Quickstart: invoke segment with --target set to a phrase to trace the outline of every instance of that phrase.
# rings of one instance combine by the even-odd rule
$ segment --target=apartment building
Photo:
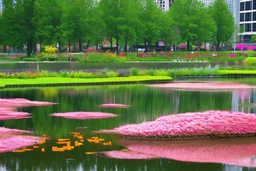
[[[256,34],[256,0],[240,0],[240,35],[242,40],[240,41],[247,43],[253,42],[251,40],[251,36]]]
[[[170,6],[171,8],[171,4],[175,1],[173,0],[155,0],[155,3],[161,7],[159,8],[163,8],[161,9],[165,11],[169,10]]]

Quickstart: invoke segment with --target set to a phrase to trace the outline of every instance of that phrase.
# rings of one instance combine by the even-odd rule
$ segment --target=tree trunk
[[[3,53],[6,53],[7,50],[6,45],[3,45]]]
[[[110,43],[111,51],[113,47],[112,36],[110,36]]]
[[[187,40],[187,51],[190,51],[190,42],[191,41]]]
[[[27,42],[27,56],[30,57],[31,57],[31,55],[33,47],[33,40],[31,39],[30,38]]]
[[[119,48],[118,35],[116,38],[116,48],[117,56],[119,56]]]
[[[83,40],[79,39],[79,51],[82,52],[82,41]]]
[[[87,43],[87,48],[91,47],[90,46],[90,40],[88,40]]]
[[[125,41],[125,52],[127,52],[128,40],[128,36],[126,36]]]
[[[58,48],[59,54],[61,51],[61,46],[60,41],[60,37],[58,37]]]
[[[96,41],[96,51],[98,51],[98,41]]]
[[[71,51],[71,43],[69,38],[68,42],[69,54]]]

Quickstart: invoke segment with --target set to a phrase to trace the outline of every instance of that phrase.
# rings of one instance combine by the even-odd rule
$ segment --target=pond
[[[8,128],[12,128],[35,131],[36,135],[41,136],[45,135],[50,138],[45,143],[40,145],[40,148],[45,148],[45,153],[38,149],[22,153],[17,153],[9,152],[0,154],[0,170],[90,170],[118,170],[135,171],[139,170],[143,171],[160,170],[192,171],[197,170],[207,171],[256,170],[256,168],[249,167],[245,165],[228,162],[224,159],[220,159],[222,153],[228,156],[233,155],[232,150],[243,153],[241,149],[237,150],[237,144],[241,141],[243,149],[251,148],[253,154],[249,154],[253,163],[256,156],[255,148],[256,144],[255,139],[246,139],[209,142],[205,141],[181,142],[181,144],[176,146],[173,142],[154,143],[148,142],[131,142],[119,139],[113,135],[103,135],[92,132],[103,129],[111,129],[118,126],[131,123],[140,123],[146,121],[151,121],[160,116],[173,113],[192,112],[210,110],[223,110],[242,111],[246,113],[256,113],[256,91],[252,90],[243,90],[216,92],[212,91],[208,92],[204,91],[185,91],[153,88],[146,85],[123,85],[120,86],[78,87],[55,88],[13,89],[8,89],[0,90],[0,98],[25,98],[31,100],[55,102],[59,104],[51,106],[19,108],[18,110],[28,112],[32,114],[32,118],[16,120],[0,121],[0,125]],[[132,143],[134,148],[147,149],[149,148],[154,151],[169,150],[174,155],[173,159],[164,156],[155,158],[150,160],[123,160],[110,158],[100,154],[96,155],[92,152],[100,152],[127,149]],[[49,116],[49,114],[60,112],[71,112],[73,111],[86,111],[105,112],[117,114],[117,117],[103,119],[83,120],[75,120]],[[52,151],[52,146],[58,146],[57,142],[59,138],[69,138],[72,145],[78,140],[74,133],[82,135],[84,143],[73,150],[64,152],[56,152]],[[130,108],[100,108],[99,105],[105,103],[117,103],[130,105]],[[209,154],[216,158],[216,163],[207,162],[203,163],[197,160],[197,155],[203,157]],[[240,82],[252,84],[256,84],[256,79],[238,79],[228,81]],[[92,137],[100,137],[106,144],[89,142]],[[193,146],[196,144],[198,150],[191,153],[191,149],[186,151],[182,145],[189,146]],[[195,162],[185,162],[181,160],[185,157],[195,158]],[[179,152],[180,158],[176,158]],[[213,147],[208,144],[214,143]],[[173,147],[177,150],[172,151]]]

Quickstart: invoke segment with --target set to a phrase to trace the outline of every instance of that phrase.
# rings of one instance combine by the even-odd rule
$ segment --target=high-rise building
[[[233,15],[235,22],[236,26],[239,27],[239,11],[238,13],[239,9],[239,0],[225,0],[227,4],[229,9]],[[213,0],[200,0],[203,2],[208,6],[209,5],[215,1]]]
[[[2,6],[3,8],[2,0],[0,0],[0,13],[2,13]]]
[[[155,3],[158,5],[165,11],[169,10],[169,9],[171,5],[174,1],[175,0],[155,0]]]
[[[256,0],[240,0],[240,34],[242,39],[241,41],[246,43],[250,43],[251,41],[251,36],[256,34]]]

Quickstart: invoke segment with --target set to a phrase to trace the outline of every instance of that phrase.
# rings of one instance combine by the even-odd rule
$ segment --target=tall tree
[[[144,33],[143,35],[145,44],[152,45],[152,43],[157,41],[160,39],[161,31],[161,23],[163,15],[162,14],[163,12],[161,8],[155,4],[155,2],[151,0],[143,0],[142,3],[142,8],[143,6],[142,13],[142,18],[141,22],[143,23],[144,29]]]
[[[227,42],[232,36],[235,30],[235,24],[233,16],[231,12],[228,8],[228,6],[225,0],[215,0],[210,6],[210,12],[213,19],[215,23],[217,28],[216,35],[214,36],[214,40],[216,43],[216,44],[218,47],[223,43]]]
[[[190,44],[192,42],[196,40],[203,41],[207,38],[203,36],[208,28],[212,27],[214,28],[213,21],[211,17],[207,12],[206,8],[204,4],[198,0],[178,0],[173,3],[173,4],[170,10],[169,14],[172,19],[173,23],[173,27],[178,34],[179,32],[179,43],[183,42],[187,42],[187,50],[189,50]],[[214,29],[210,29],[208,34],[213,34],[213,33],[215,29]]]
[[[36,27],[36,36],[39,42],[44,44],[47,45],[53,45],[55,46],[57,42],[58,44],[59,50],[60,52],[61,42],[61,38],[62,34],[60,30],[61,22],[61,3],[64,1],[58,0],[37,0],[36,7],[35,5],[35,10],[34,23]]]

